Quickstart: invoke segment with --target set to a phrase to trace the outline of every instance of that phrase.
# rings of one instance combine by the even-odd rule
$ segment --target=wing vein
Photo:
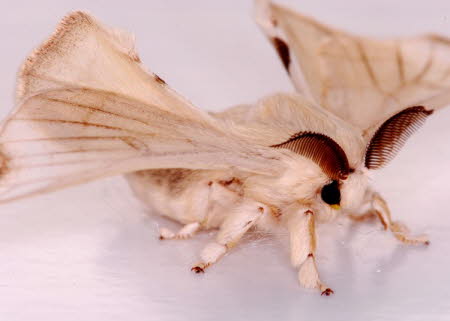
[[[11,121],[28,121],[33,122],[33,121],[37,122],[60,123],[77,126],[88,127],[90,126],[93,127],[101,128],[111,130],[117,130],[132,133],[138,135],[154,137],[156,135],[152,133],[145,133],[136,131],[115,126],[111,126],[97,123],[93,123],[80,121],[65,120],[59,119],[50,119],[30,118],[15,118],[8,120]]]
[[[397,44],[396,42],[396,60],[398,68],[399,77],[400,81],[400,86],[402,86],[405,82],[405,78],[404,61],[400,40]]]
[[[150,124],[149,123],[137,118],[129,117],[126,116],[121,114],[115,113],[90,106],[77,103],[60,99],[45,97],[42,98],[44,99],[53,102],[61,103],[71,105],[71,106],[89,110],[96,112],[100,112],[106,114],[116,116],[121,118],[138,122],[148,126],[150,126]]]
[[[116,148],[94,149],[89,149],[83,148],[85,149],[80,149],[64,151],[50,152],[52,151],[39,153],[29,154],[25,155],[15,156],[14,159],[23,159],[41,156],[46,156],[46,155],[50,156],[55,155],[73,154],[82,153],[89,152],[87,153],[96,152],[113,152],[118,151],[116,152],[125,151],[130,151],[130,149],[128,148]]]
[[[355,38],[354,40],[359,54],[362,62],[373,85],[381,92],[383,92],[381,89],[380,85],[373,69],[371,65],[370,61],[360,40],[359,40]]]
[[[76,136],[72,137],[49,137],[35,138],[27,139],[15,140],[1,141],[0,143],[3,144],[10,144],[15,143],[30,142],[47,141],[58,140],[56,141],[63,140],[115,140],[132,139],[136,139],[135,137],[131,136]]]

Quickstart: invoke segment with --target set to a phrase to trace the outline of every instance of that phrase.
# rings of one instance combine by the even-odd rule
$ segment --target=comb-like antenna
[[[432,114],[434,110],[427,110],[422,106],[416,106],[405,109],[391,117],[383,123],[375,133],[367,147],[365,159],[365,166],[369,169],[378,169],[384,166],[396,156],[399,151],[404,145],[409,137],[422,126],[428,116]]]
[[[310,159],[319,165],[326,175],[327,174],[333,180],[346,179],[350,171],[348,161],[345,153],[339,145],[334,140],[327,136],[322,134],[310,132],[301,132],[294,135],[284,143],[271,146],[271,147],[288,149],[298,154]]]

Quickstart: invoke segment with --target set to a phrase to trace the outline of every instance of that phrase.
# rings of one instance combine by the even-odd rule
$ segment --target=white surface
[[[427,248],[410,248],[400,245],[377,224],[352,225],[343,220],[320,228],[318,264],[323,278],[336,292],[333,297],[326,298],[298,287],[295,269],[289,265],[287,244],[283,238],[253,236],[203,275],[194,275],[188,270],[211,233],[204,233],[190,241],[157,241],[157,224],[176,225],[158,218],[146,216],[121,178],[113,178],[0,207],[0,320],[253,320],[450,320],[450,220],[449,213],[450,113],[449,109],[434,115],[388,168],[377,174],[376,185],[388,200],[395,217],[409,224],[413,231],[429,233],[432,244]],[[109,25],[135,32],[142,61],[178,91],[202,108],[221,109],[234,104],[254,101],[264,95],[279,90],[290,91],[292,88],[273,50],[254,24],[251,17],[251,1],[118,1],[113,4],[107,1],[47,1],[31,2],[21,1],[1,2],[0,37],[2,41],[0,91],[1,114],[5,115],[12,106],[15,72],[25,55],[50,33],[59,19],[69,10],[87,9]],[[369,35],[405,35],[434,30],[449,35],[450,1],[331,1],[292,1],[294,6],[330,24]]]

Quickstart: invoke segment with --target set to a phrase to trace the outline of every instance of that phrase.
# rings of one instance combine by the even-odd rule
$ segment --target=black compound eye
[[[321,197],[324,202],[330,205],[339,205],[341,200],[341,196],[339,188],[339,184],[337,180],[333,180],[330,184],[323,186],[321,193]]]

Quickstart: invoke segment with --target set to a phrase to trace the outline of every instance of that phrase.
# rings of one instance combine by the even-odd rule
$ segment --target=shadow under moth
[[[392,220],[387,204],[380,195],[369,186],[369,172],[383,167],[394,157],[410,135],[436,110],[450,103],[450,40],[434,34],[407,39],[378,40],[355,36],[323,25],[310,18],[266,1],[256,1],[256,20],[277,52],[298,93],[278,94],[263,98],[253,105],[238,106],[219,113],[208,113],[198,109],[174,91],[158,76],[145,70],[134,47],[133,37],[125,32],[107,27],[85,12],[73,12],[64,18],[53,35],[28,57],[18,75],[16,108],[3,123],[0,135],[0,202],[8,202],[113,175],[124,174],[138,198],[161,213],[183,224],[179,231],[160,230],[160,239],[183,239],[191,237],[199,230],[218,229],[215,239],[204,248],[193,272],[203,272],[239,242],[240,238],[251,228],[267,231],[283,229],[289,233],[291,262],[298,270],[298,278],[301,286],[317,289],[326,296],[334,292],[320,279],[315,260],[316,242],[315,224],[332,221],[337,216],[346,215],[357,221],[374,215],[401,242],[414,245],[428,244],[427,236],[411,236],[403,224]]]

